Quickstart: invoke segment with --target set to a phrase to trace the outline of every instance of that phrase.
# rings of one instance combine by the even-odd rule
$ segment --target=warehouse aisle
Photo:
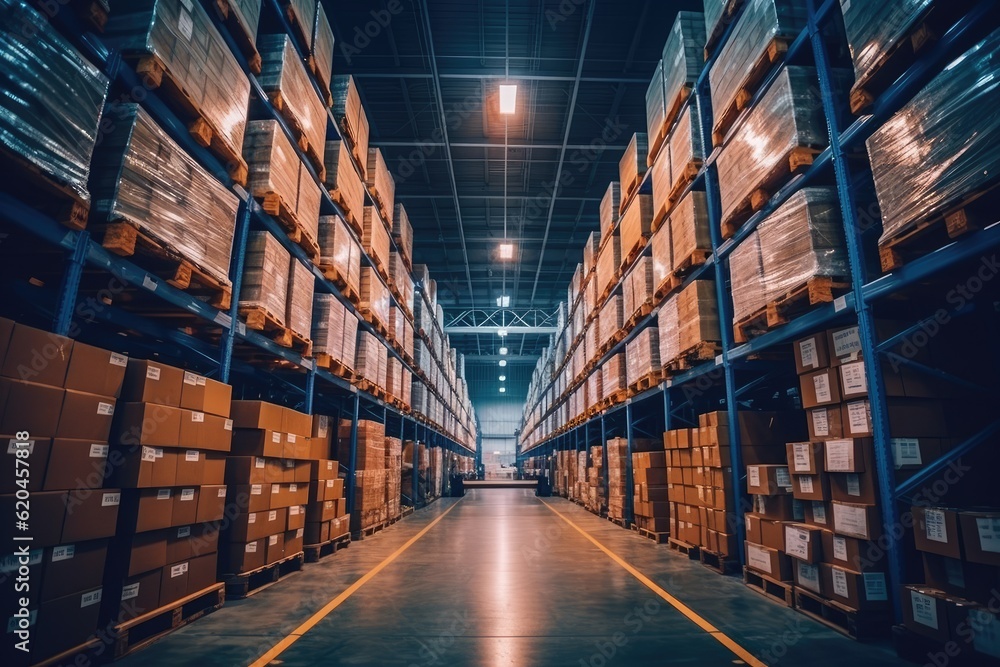
[[[720,576],[558,498],[539,500],[529,490],[474,490],[462,500],[444,499],[380,534],[248,600],[230,602],[222,609],[119,664],[152,667],[182,664],[246,665],[285,639],[282,652],[271,661],[285,666],[326,665],[545,665],[602,666],[618,660],[622,664],[720,665],[743,664],[735,651],[745,650],[768,665],[903,665],[888,648],[857,644],[755,594],[734,578]],[[315,613],[429,526],[429,530],[321,619]],[[686,608],[682,614],[582,534],[581,530],[675,597]],[[709,634],[684,614],[713,624],[718,632]],[[300,626],[312,617],[308,631]]]

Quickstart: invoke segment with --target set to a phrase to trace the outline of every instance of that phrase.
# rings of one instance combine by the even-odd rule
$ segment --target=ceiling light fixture
[[[507,363],[507,361],[502,359],[502,360],[499,361],[499,365],[502,369],[502,367],[506,367]]]
[[[505,295],[496,298],[497,307],[502,308],[509,308],[510,306],[511,300],[510,296]]]
[[[500,113],[506,115],[512,115],[516,113],[517,84],[500,84],[499,88],[500,102]]]
[[[506,376],[504,375],[499,376],[499,382],[503,382],[506,380]]]
[[[508,348],[505,346],[499,348],[499,353],[502,357],[508,353]]]
[[[514,252],[514,248],[513,244],[508,243],[504,243],[499,246],[499,255],[500,259],[504,260],[508,260],[513,259]]]
[[[506,388],[502,386],[499,389],[500,393],[504,393],[506,392]]]
[[[501,327],[498,331],[498,335],[502,338],[507,337],[508,333],[507,329]]]

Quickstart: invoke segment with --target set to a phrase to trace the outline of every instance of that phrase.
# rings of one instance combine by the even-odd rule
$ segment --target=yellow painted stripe
[[[306,620],[254,662],[249,667],[263,667],[268,665],[306,633],[332,612],[380,572],[394,561],[442,520],[451,511],[458,505],[459,500],[399,548]]]
[[[752,667],[767,667],[765,663],[760,660],[721,631],[654,582],[626,561],[605,546],[563,514],[544,501],[539,501],[583,536],[614,561],[692,622]]]

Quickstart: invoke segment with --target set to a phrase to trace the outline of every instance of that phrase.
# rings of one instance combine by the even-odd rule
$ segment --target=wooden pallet
[[[619,517],[613,517],[609,515],[604,517],[610,522],[620,527],[625,528],[626,524],[624,519]]]
[[[334,202],[343,212],[343,218],[352,229],[360,236],[363,234],[363,230],[362,219],[358,211],[351,210],[347,200],[339,189],[329,189],[328,193],[330,197]]]
[[[306,156],[314,167],[321,182],[325,181],[326,173],[324,158],[325,146],[314,146],[310,144],[300,120],[295,116],[285,102],[284,97],[281,91],[269,91],[267,95],[272,104],[286,122],[295,137],[295,142],[298,147]]]
[[[172,74],[156,55],[144,54],[133,58],[125,57],[135,63],[135,68],[143,83],[151,89],[158,90],[169,103],[179,110],[188,121],[188,131],[199,145],[209,150],[224,162],[231,180],[244,187],[248,180],[248,166],[242,155],[242,146],[230,146],[225,138],[201,112],[194,98]]]
[[[640,527],[635,524],[632,524],[631,529],[641,536],[651,540],[658,544],[666,544],[669,538],[669,532],[659,532],[653,531]]]
[[[0,155],[6,164],[4,170],[4,190],[17,194],[18,198],[40,212],[48,215],[61,224],[71,229],[82,230],[87,227],[90,205],[65,183],[60,183],[52,176],[43,172],[39,167],[22,156],[4,148],[0,148]]]
[[[327,353],[316,353],[314,356],[317,367],[325,369],[331,372],[331,373],[348,381],[352,381],[356,377],[354,371],[345,365],[342,361],[335,359]]]
[[[896,625],[891,628],[892,643],[898,657],[916,664],[932,664],[927,661],[930,656],[941,656],[941,660],[938,664],[944,664],[950,667],[1000,667],[1000,660],[976,651],[972,643],[952,641],[945,643],[916,633],[902,625]]]
[[[305,356],[311,356],[312,348],[311,340],[300,335],[281,323],[274,315],[261,306],[240,305],[239,314],[244,317],[247,328],[261,332],[270,337],[277,345],[291,349]]]
[[[637,324],[651,313],[653,309],[653,301],[651,296],[630,316],[622,330],[625,335],[629,332],[634,329]]]
[[[196,296],[206,296],[209,304],[223,311],[227,311],[231,307],[232,291],[231,286],[216,279],[186,259],[178,252],[140,230],[131,222],[117,221],[95,228],[102,237],[101,243],[103,248],[117,255],[125,257],[140,257],[139,265],[163,279],[172,286]]]
[[[696,249],[689,254],[679,259],[675,258],[672,274],[678,278],[682,279],[688,275],[695,269],[705,264],[713,252],[711,249]]]
[[[623,255],[621,263],[618,272],[618,278],[616,278],[616,286],[621,275],[625,272],[627,268],[631,267],[642,253],[648,242],[650,235],[648,232],[640,236],[638,241],[629,251],[627,255]]]
[[[654,298],[658,301],[660,301],[669,295],[679,290],[683,283],[683,278],[673,273],[671,273],[664,278],[657,287],[654,293]]]
[[[681,198],[687,189],[695,180],[702,169],[703,163],[701,159],[694,159],[682,168],[679,174],[675,177],[673,186],[667,197],[667,207],[675,205]]]
[[[755,312],[734,324],[734,331],[736,342],[741,344],[760,334],[787,323],[795,316],[818,304],[832,302],[838,296],[850,290],[850,283],[847,279],[819,276],[811,278]]]
[[[636,382],[631,383],[628,387],[628,396],[634,396],[647,390],[659,384],[662,379],[662,372],[651,372],[638,379]]]
[[[778,60],[783,58],[788,49],[790,42],[787,38],[775,37],[750,69],[735,97],[725,109],[719,111],[715,117],[715,126],[712,134],[713,144],[716,148],[723,144],[727,133],[740,113],[748,107],[764,78]]]
[[[719,553],[701,549],[699,552],[699,559],[702,565],[722,575],[728,575],[737,573],[739,569],[739,562]]]
[[[362,302],[358,308],[359,313],[365,321],[373,327],[378,333],[387,338],[389,337],[389,331],[387,327],[366,304],[365,302]]]
[[[249,597],[262,591],[293,574],[301,571],[304,563],[304,551],[284,558],[273,563],[245,573],[223,575],[227,597],[235,599],[241,599]]]
[[[320,250],[318,243],[300,222],[297,214],[279,192],[260,190],[252,193],[265,213],[277,221],[286,232],[290,240],[303,248],[309,258],[315,263],[319,262]]]
[[[771,600],[790,608],[795,605],[794,587],[792,583],[779,581],[752,570],[744,565],[743,570],[743,581],[746,586]]]
[[[246,58],[251,72],[256,75],[260,75],[262,68],[262,58],[255,44],[255,35],[249,33],[236,17],[235,13],[231,11],[232,0],[215,0],[215,10],[233,38],[240,50]]]
[[[304,546],[305,563],[314,563],[318,562],[322,559],[350,546],[350,533],[346,533],[335,538],[319,544],[309,545]]]
[[[720,343],[709,341],[703,341],[679,354],[678,357],[663,364],[664,368],[668,369],[670,372],[677,373],[689,370],[694,367],[715,359],[721,353],[722,348]]]
[[[119,659],[136,652],[178,629],[222,607],[226,598],[226,584],[218,583],[174,602],[116,625],[113,632],[114,642],[113,657]]]
[[[324,264],[320,264],[318,267],[326,279],[335,285],[346,298],[356,307],[360,304],[360,296],[356,288],[348,283],[346,277],[340,269],[334,265]]]
[[[99,661],[85,662],[80,662],[80,657],[89,654],[88,658],[98,658],[104,651],[104,642],[98,637],[95,636],[78,645],[35,663],[31,663],[31,667],[61,667],[65,665],[78,664],[100,664]],[[16,662],[12,664],[20,664]]]
[[[320,90],[321,96],[324,102],[328,108],[332,107],[333,103],[332,92],[330,86],[330,73],[328,72],[325,77],[314,57],[311,53],[306,59],[306,63],[308,68],[312,74],[315,81]]]
[[[889,633],[891,625],[891,613],[887,610],[855,610],[835,601],[826,599],[796,585],[794,589],[796,609],[801,613],[857,641],[864,641],[882,638]]]
[[[390,521],[385,521],[371,526],[365,527],[351,533],[351,537],[352,541],[360,541],[374,536],[390,525]]]
[[[670,549],[686,556],[691,560],[699,560],[699,555],[700,547],[676,538],[670,537],[668,540],[668,545]]]
[[[1000,179],[971,193],[965,194],[956,202],[940,207],[939,211],[909,229],[886,241],[879,244],[879,256],[883,271],[888,272],[898,269],[909,261],[945,246],[953,240],[996,221],[996,206],[1000,201]]]
[[[401,518],[405,518],[413,514],[415,510],[415,508],[411,506],[403,506],[401,513]]]
[[[811,166],[815,158],[821,151],[817,148],[805,146],[796,146],[791,149],[766,176],[762,178],[753,191],[736,206],[722,223],[721,227],[723,239],[731,238],[743,224],[757,211],[764,207],[775,191],[784,185],[793,177]]]

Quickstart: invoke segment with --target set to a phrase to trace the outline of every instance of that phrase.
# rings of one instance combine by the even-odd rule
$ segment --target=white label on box
[[[160,380],[161,370],[159,367],[152,366],[148,366],[146,373],[146,378],[152,380],[156,381]]]
[[[115,506],[119,505],[120,501],[120,493],[106,493],[102,495],[102,507],[111,506]]]
[[[747,545],[748,565],[755,569],[766,573],[771,574],[771,562],[769,554],[764,548],[748,543]]]
[[[197,450],[186,450],[185,457],[185,461],[190,462],[198,462],[200,459],[200,452]]]
[[[184,373],[183,380],[184,384],[193,386],[197,386],[198,382],[198,378],[197,374],[186,371]]]
[[[911,602],[911,606],[913,617],[916,622],[935,629],[939,629],[937,614],[937,609],[936,600],[933,598],[915,591],[910,591]]]
[[[97,413],[99,415],[106,416],[110,416],[114,414],[114,404],[103,402],[98,402]]]
[[[276,484],[272,485],[271,490],[272,495],[280,493],[280,486],[279,484]]]
[[[748,466],[747,470],[748,478],[748,486],[753,487],[760,487],[760,472],[758,466]]]
[[[799,561],[797,565],[798,583],[815,592],[819,593],[821,589],[819,578],[819,570],[818,566]]]
[[[98,590],[86,593],[81,596],[81,609],[101,602],[103,588]]]
[[[224,430],[228,431],[232,431],[233,429],[233,420],[231,419],[226,419],[224,423]]]
[[[184,527],[180,527],[177,532],[177,538],[185,538],[191,535],[191,526],[186,526]]]
[[[814,493],[814,485],[812,476],[799,476],[799,485],[802,493],[809,494]]]
[[[818,403],[827,403],[832,401],[832,395],[829,383],[828,374],[824,373],[813,377],[814,389],[816,397]]]
[[[207,378],[203,376],[198,375],[196,378],[196,382],[197,386],[206,386],[207,384]]]
[[[195,497],[195,489],[191,488],[186,489],[182,489],[180,496],[180,501],[192,501]]]
[[[271,436],[272,442],[273,443],[280,444],[281,442],[281,434],[278,432],[272,432]]]
[[[845,598],[849,598],[850,596],[847,581],[846,573],[840,569],[835,567],[831,569],[833,583],[834,593],[839,596]]]
[[[143,278],[142,286],[149,291],[155,292],[158,286],[157,281],[153,279],[153,277],[146,273]]]
[[[986,552],[1000,553],[1000,517],[977,517],[976,522],[979,535],[980,545],[981,549]]]
[[[191,422],[196,423],[203,423],[205,420],[205,416],[203,412],[192,412]]]
[[[154,454],[155,458],[160,459],[164,457],[164,452],[163,448],[154,448]]]
[[[121,597],[122,601],[135,598],[139,595],[140,583],[137,582],[123,587]]]
[[[327,488],[331,488],[334,486],[335,480],[329,479],[331,480],[326,480],[326,486]],[[668,488],[672,488],[673,485],[668,485]]]
[[[847,493],[851,496],[861,496],[860,479],[859,475],[855,473],[846,474],[847,488]]]
[[[159,489],[157,492],[157,500],[166,500],[170,499],[172,494],[171,489]]]
[[[834,530],[848,535],[868,539],[867,512],[863,507],[858,507],[834,503]]]
[[[970,624],[975,631],[973,646],[977,652],[1000,659],[1000,618],[985,609],[968,609]]]
[[[848,422],[850,434],[863,434],[870,432],[869,421],[869,413],[867,401],[859,401],[847,404]]]
[[[859,361],[841,366],[841,377],[845,395],[852,394],[862,394],[867,392],[867,385],[864,364],[862,361]]]
[[[966,588],[963,565],[961,561],[950,558],[943,559],[946,580],[951,585],[962,589]]]
[[[790,488],[793,486],[789,471],[787,467],[781,467],[776,469],[775,474],[776,482],[779,487],[786,488]]]
[[[118,353],[112,352],[110,355],[110,359],[109,363],[116,366],[123,367],[127,366],[128,356]]]
[[[217,497],[222,498],[226,497],[226,487],[224,486],[217,490]]]
[[[260,469],[266,468],[265,467],[265,459],[260,457],[256,457],[255,460],[255,468]]]
[[[89,457],[94,458],[98,458],[107,457],[109,450],[109,446],[100,444],[91,444],[89,452]]]
[[[849,439],[847,440],[830,440],[825,443],[825,452],[826,470],[829,472],[838,472],[851,471],[855,467],[854,454],[854,441]]]
[[[299,506],[292,505],[289,509],[289,515],[292,516],[297,516],[299,513]]]
[[[943,511],[934,509],[925,509],[925,516],[926,538],[929,540],[944,543],[948,543],[947,525],[946,527],[945,515]]]
[[[304,529],[299,527],[296,531],[296,538],[302,538],[304,534]]]
[[[273,546],[277,544],[278,540],[278,535],[273,535],[268,538],[268,542],[269,546]]]
[[[250,542],[245,545],[245,553],[257,553],[257,542]]]
[[[251,485],[251,492],[250,490],[251,495],[262,495],[262,485],[258,484],[253,484],[255,485]]]
[[[816,351],[815,338],[809,338],[799,342],[799,350],[803,368],[816,368],[819,362]]]
[[[250,513],[249,512],[247,521],[248,525],[251,524],[255,524],[256,522],[256,517],[257,513]]]
[[[51,559],[51,562],[58,562],[71,559],[75,556],[75,545],[65,545],[53,548]]]
[[[184,574],[188,571],[188,563],[184,563],[178,564],[171,567],[170,574],[171,578],[175,578]]]
[[[297,492],[297,484],[293,483],[289,485],[289,490],[292,494]]]
[[[18,442],[25,442],[27,443],[25,447],[29,453],[29,455],[33,453],[35,442],[34,440],[20,441],[16,439],[10,439],[8,445],[7,454],[15,454],[18,448]]]
[[[190,14],[186,11],[181,10],[178,22],[178,27],[179,31],[186,39],[190,40],[193,33],[193,20]]]
[[[275,510],[270,510],[268,516],[268,522],[271,522],[276,521],[277,515],[277,511]]]
[[[836,298],[834,304],[835,312],[841,312],[847,308],[847,298],[845,294],[841,296]]]
[[[894,438],[889,441],[893,450],[894,466],[897,469],[909,465],[922,465],[922,459],[919,444],[919,440],[914,438]]]
[[[284,466],[287,468],[293,468],[295,465],[295,461],[290,459],[285,459],[284,462]]]
[[[811,443],[793,443],[793,472],[810,472],[811,468],[810,453]]]
[[[297,442],[297,438],[295,434],[289,433],[287,435],[287,442],[290,444],[294,444]]]
[[[834,552],[833,557],[837,560],[847,562],[848,559],[847,544],[846,538],[839,536],[833,536],[833,550]]]
[[[804,560],[808,560],[808,556],[809,536],[808,532],[794,527],[785,525],[785,550],[788,555]]]
[[[861,352],[861,347],[859,330],[857,326],[834,332],[832,336],[834,348],[833,353],[837,358],[853,357]]]
[[[829,435],[829,431],[828,414],[826,409],[819,409],[811,411],[813,430],[816,436],[824,437]]]
[[[865,596],[868,601],[888,601],[888,595],[884,574],[879,572],[873,572],[871,573],[862,573],[865,591]]]
[[[825,525],[827,524],[827,519],[826,506],[821,502],[813,502],[811,506],[813,521],[820,524]]]

